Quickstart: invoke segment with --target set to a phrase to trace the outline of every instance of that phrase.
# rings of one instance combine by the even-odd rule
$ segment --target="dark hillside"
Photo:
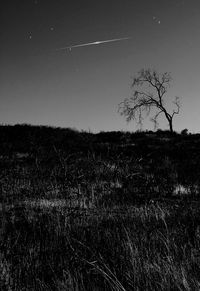
[[[11,183],[9,187],[13,184],[16,199],[21,199],[21,194],[27,192],[26,186],[16,188],[14,185],[22,180],[29,185],[29,195],[44,195],[40,193],[56,193],[52,190],[58,187],[57,194],[66,196],[74,188],[84,187],[86,191],[94,194],[99,203],[113,202],[122,203],[133,201],[138,195],[146,198],[170,196],[183,192],[197,197],[199,195],[200,179],[200,134],[181,134],[175,133],[171,135],[168,131],[146,132],[101,132],[96,134],[83,132],[68,128],[57,128],[45,126],[33,126],[24,124],[12,126],[0,126],[0,161],[2,172],[2,183],[8,175]],[[105,194],[107,198],[104,201]]]
[[[0,290],[24,290],[86,291],[101,290],[113,291],[152,290],[163,291],[170,290],[199,290],[200,254],[200,213],[199,209],[200,181],[200,135],[172,134],[162,131],[154,132],[101,132],[96,134],[68,129],[26,125],[0,126],[0,181],[1,185],[0,208]]]

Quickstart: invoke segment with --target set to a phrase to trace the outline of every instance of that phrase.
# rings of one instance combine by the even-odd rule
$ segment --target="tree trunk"
[[[168,118],[169,125],[170,133],[173,133],[173,129],[172,118],[170,118],[169,120]]]

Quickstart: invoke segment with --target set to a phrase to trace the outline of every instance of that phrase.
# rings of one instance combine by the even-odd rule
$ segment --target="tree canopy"
[[[121,115],[125,116],[127,123],[134,119],[138,124],[142,125],[145,114],[147,117],[154,108],[155,110],[151,119],[154,123],[156,129],[158,122],[158,118],[161,114],[167,119],[169,126],[170,132],[173,132],[173,119],[175,115],[179,114],[180,108],[180,98],[176,96],[173,102],[175,109],[171,112],[169,112],[166,106],[165,101],[166,93],[172,79],[170,73],[167,72],[160,74],[157,71],[149,69],[142,69],[134,79],[132,84],[133,92],[132,97],[126,99],[119,104],[119,111]]]

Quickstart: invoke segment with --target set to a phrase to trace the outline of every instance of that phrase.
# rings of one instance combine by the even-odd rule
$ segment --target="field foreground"
[[[9,207],[1,211],[2,218],[0,252],[0,262],[1,290],[119,290],[200,290],[200,202],[184,200],[180,201],[152,201],[141,205],[93,209],[82,209],[78,208],[70,209],[61,204],[50,204],[42,207],[32,203]]]
[[[200,134],[170,134],[161,130],[156,132],[101,132],[96,134],[67,129],[25,125],[0,126],[0,285],[0,290],[16,291],[43,290],[95,291],[104,290],[143,290],[173,291],[180,290],[200,290]]]

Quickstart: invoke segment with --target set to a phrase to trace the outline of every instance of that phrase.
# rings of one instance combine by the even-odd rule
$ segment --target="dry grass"
[[[2,290],[104,290],[200,290],[200,241],[198,224],[200,220],[198,206],[192,205],[188,208],[184,205],[169,205],[157,202],[148,205],[127,207],[116,207],[112,209],[69,210],[68,208],[61,208],[59,203],[54,207],[50,204],[43,207],[35,205],[9,209],[5,214],[6,222],[2,231],[0,265]]]

